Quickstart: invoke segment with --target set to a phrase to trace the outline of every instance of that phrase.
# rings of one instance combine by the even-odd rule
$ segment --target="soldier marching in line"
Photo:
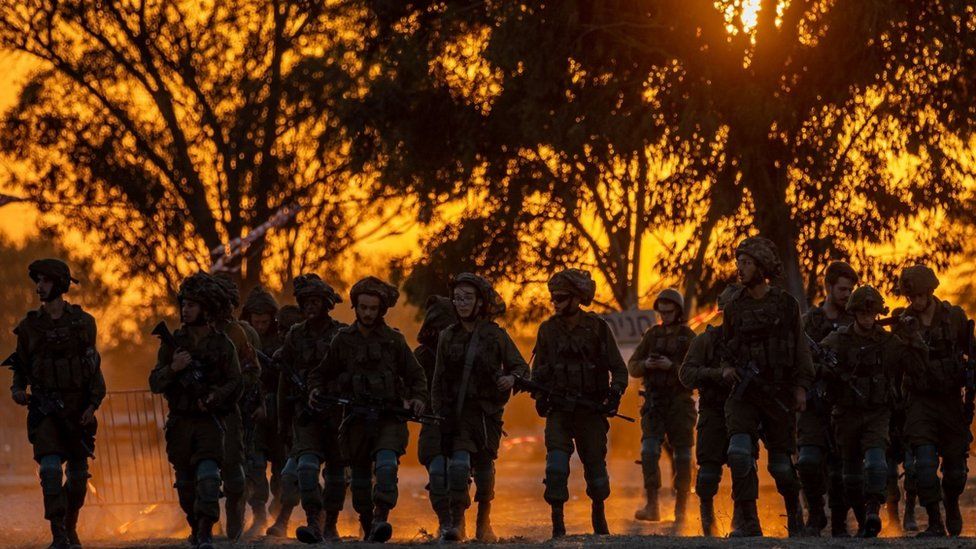
[[[687,326],[683,298],[677,290],[669,288],[659,293],[652,305],[663,322],[648,328],[628,363],[630,376],[643,380],[644,405],[641,410],[641,464],[647,500],[646,506],[635,513],[636,520],[659,521],[658,492],[661,486],[661,475],[659,463],[663,447],[668,453],[672,464],[675,499],[675,532],[683,525],[691,478],[691,458],[696,412],[691,390],[684,387],[679,380],[678,371],[695,333]]]
[[[58,259],[42,259],[30,263],[28,272],[41,302],[40,308],[28,312],[13,331],[17,339],[16,352],[3,363],[13,369],[12,398],[16,404],[28,407],[27,424],[28,438],[33,447],[33,458],[38,463],[45,519],[50,522],[53,548],[81,548],[77,532],[79,514],[85,500],[89,475],[88,458],[93,458],[97,424],[95,414],[107,392],[96,347],[96,324],[94,318],[79,306],[66,302],[63,297],[72,283],[79,283],[71,274],[68,265]]]

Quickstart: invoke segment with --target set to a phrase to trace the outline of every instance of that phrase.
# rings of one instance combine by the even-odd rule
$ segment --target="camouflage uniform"
[[[54,543],[78,543],[76,524],[87,493],[88,458],[93,457],[97,422],[93,417],[89,425],[81,425],[82,416],[87,409],[97,410],[105,396],[106,389],[96,348],[96,326],[94,318],[77,305],[64,303],[62,315],[55,319],[43,308],[29,312],[13,331],[17,338],[16,353],[11,357],[14,374],[11,393],[25,392],[29,388],[27,423],[28,438],[33,446],[33,456],[39,465],[45,517],[50,522]],[[74,280],[66,264],[56,259],[43,259],[30,263],[29,275],[36,283],[39,274],[54,282],[51,299],[60,299]]]
[[[845,499],[842,471],[842,459],[835,446],[832,450],[830,415],[831,406],[825,397],[824,382],[820,370],[820,364],[814,364],[817,375],[816,384],[809,398],[806,410],[798,414],[797,427],[797,442],[799,453],[796,465],[798,474],[807,503],[808,513],[807,528],[817,536],[826,524],[826,517],[823,512],[825,494],[828,495],[833,534],[839,536],[846,534],[846,521],[849,505]],[[810,309],[803,317],[804,330],[813,341],[819,342],[840,327],[849,326],[853,321],[853,315],[845,311],[835,318],[829,318],[823,304]],[[856,281],[856,273],[849,277]]]
[[[464,538],[464,513],[471,503],[468,485],[473,474],[476,490],[475,499],[479,504],[476,538],[482,541],[494,541],[489,521],[490,503],[494,498],[495,464],[501,439],[504,407],[511,396],[511,390],[502,392],[495,386],[499,377],[511,375],[528,376],[530,369],[507,332],[489,319],[504,313],[504,303],[489,283],[477,275],[462,273],[453,279],[451,290],[460,284],[468,284],[475,287],[483,305],[476,318],[473,330],[469,332],[462,322],[457,322],[441,332],[438,343],[436,366],[431,388],[431,400],[434,413],[448,419],[442,424],[443,452],[441,467],[431,466],[432,483],[449,486],[453,532],[457,538]],[[446,478],[434,480],[434,471],[447,472]]]
[[[743,519],[742,527],[732,532],[732,536],[762,535],[755,506],[758,495],[758,479],[752,450],[762,426],[765,445],[769,453],[768,470],[785,501],[790,535],[799,535],[802,530],[802,517],[799,506],[799,484],[792,461],[795,445],[796,418],[793,411],[795,387],[809,388],[815,376],[797,301],[782,289],[771,286],[763,297],[755,299],[744,288],[731,297],[725,309],[722,330],[724,342],[739,365],[753,363],[759,372],[748,386],[747,394],[740,398],[733,396],[725,402],[726,424],[730,439],[728,457],[732,479],[733,500]],[[772,279],[780,276],[781,268],[772,242],[760,237],[751,237],[739,243],[735,257],[748,256],[753,258],[765,278]],[[724,357],[722,366],[730,366],[729,357]]]
[[[703,536],[715,536],[715,520],[713,499],[717,492],[722,476],[722,467],[727,461],[728,438],[725,421],[724,407],[729,394],[729,384],[723,379],[720,357],[717,348],[722,338],[720,328],[709,326],[704,332],[693,339],[678,372],[680,382],[688,389],[697,389],[699,397],[695,447],[698,472],[696,477],[695,492],[700,500],[700,512]],[[723,310],[727,298],[735,292],[735,287],[730,286],[719,298],[719,309]]]
[[[427,383],[424,373],[401,333],[385,324],[381,316],[372,327],[366,328],[357,322],[338,331],[322,363],[309,374],[309,390],[336,395],[358,401],[368,401],[387,406],[402,406],[405,400],[418,400],[426,403],[428,399]],[[382,414],[376,419],[346,413],[339,431],[339,447],[351,466],[351,483],[353,504],[369,540],[385,541],[393,534],[387,518],[398,499],[397,476],[399,457],[405,453],[408,437],[406,422],[401,418]],[[354,308],[360,295],[371,295],[379,297],[383,314],[396,303],[399,293],[394,287],[374,277],[368,277],[355,284],[351,290],[351,301]]]
[[[302,507],[306,514],[307,524],[298,533],[302,541],[321,541],[318,519],[325,511],[325,531],[331,539],[337,538],[336,524],[345,499],[346,489],[346,465],[339,448],[338,435],[339,415],[332,411],[324,413],[310,409],[307,401],[308,395],[300,390],[289,373],[296,375],[308,384],[310,374],[326,356],[335,335],[347,325],[331,318],[328,313],[342,299],[331,287],[314,274],[298,276],[294,282],[294,295],[299,304],[311,297],[320,297],[323,301],[322,315],[297,323],[288,331],[277,360],[282,367],[278,387],[279,430],[293,432],[294,439],[289,456],[295,467]],[[324,490],[318,482],[321,466]]]
[[[255,535],[266,520],[268,501],[273,493],[275,497],[272,509],[280,506],[280,476],[287,457],[287,450],[284,439],[277,430],[277,408],[276,399],[279,371],[269,364],[262,364],[260,380],[261,396],[265,410],[264,416],[255,420],[253,428],[253,440],[247,460],[247,480],[250,504],[254,521],[248,536]],[[275,320],[278,310],[278,305],[273,296],[262,287],[258,286],[251,291],[241,311],[240,320],[249,326],[252,315],[259,314],[270,315],[272,321],[265,334],[258,334],[259,339],[254,346],[264,356],[259,361],[269,359],[280,348],[282,341]],[[267,476],[268,461],[272,464],[270,485]]]
[[[887,480],[887,467],[885,451],[889,443],[889,426],[895,381],[901,378],[901,372],[918,369],[924,361],[925,347],[916,332],[908,342],[876,325],[867,333],[860,333],[855,324],[841,327],[823,340],[823,345],[835,352],[837,359],[837,366],[826,365],[822,375],[829,380],[828,391],[833,407],[833,424],[839,452],[843,460],[843,477],[847,500],[853,508],[866,537],[875,537],[881,530],[879,510],[884,499]],[[882,296],[872,286],[860,286],[851,296],[847,309],[852,313],[860,311],[877,314],[887,313]]]
[[[617,404],[627,385],[627,370],[609,325],[595,313],[581,310],[577,324],[571,325],[563,316],[555,315],[540,324],[535,345],[532,381],[598,403],[615,400]],[[547,402],[537,398],[537,407],[546,419],[545,434],[546,450],[545,499],[552,507],[554,538],[564,534],[563,505],[569,498],[568,484],[570,455],[576,450],[582,462],[588,495],[593,503],[594,531],[607,534],[603,502],[610,496],[610,484],[606,464],[608,423],[607,414],[562,401]],[[588,272],[568,268],[553,276],[549,283],[549,292],[563,291],[578,296],[583,306],[589,305],[594,297],[595,285]]]
[[[193,537],[202,544],[209,543],[210,527],[219,519],[220,471],[225,455],[224,431],[229,417],[235,415],[242,381],[237,351],[230,339],[211,325],[197,340],[189,328],[184,327],[173,333],[179,349],[189,352],[199,364],[201,380],[193,383],[190,367],[178,373],[172,369],[173,356],[177,350],[165,344],[160,345],[157,363],[149,378],[150,388],[154,393],[166,395],[169,411],[165,429],[167,455],[174,468],[179,502],[193,531]],[[209,318],[213,317],[218,307],[215,293],[219,291],[209,275],[200,272],[184,281],[180,288],[179,301],[190,300],[200,303]],[[212,394],[212,404],[205,410],[201,410],[197,403]]]
[[[641,410],[641,460],[644,485],[647,495],[647,506],[636,513],[637,520],[659,521],[658,492],[662,484],[659,462],[663,446],[669,455],[674,473],[672,481],[676,493],[675,508],[675,520],[682,523],[691,480],[691,454],[696,412],[691,390],[684,387],[678,377],[678,371],[695,333],[684,323],[683,298],[676,290],[666,289],[655,299],[655,310],[661,300],[671,301],[681,310],[679,322],[669,325],[655,325],[647,330],[628,363],[630,376],[643,380],[644,405]],[[669,370],[654,370],[647,367],[645,362],[653,355],[665,356],[673,363]]]
[[[903,295],[926,294],[935,302],[935,310],[930,324],[918,327],[929,352],[925,367],[919,370],[907,372],[904,381],[907,398],[907,407],[904,434],[914,453],[916,465],[919,502],[925,506],[929,516],[929,528],[923,535],[945,535],[946,530],[957,536],[963,527],[958,501],[964,489],[968,474],[967,457],[972,438],[961,395],[965,379],[964,363],[960,356],[967,352],[965,346],[972,334],[966,315],[961,308],[936,298],[932,294],[939,282],[931,268],[917,265],[903,270],[898,284]],[[895,333],[901,335],[919,320],[910,308],[896,313],[901,318],[911,317],[916,319],[896,325]],[[946,510],[946,522],[943,527],[939,503],[943,499]],[[943,476],[940,490],[938,474],[940,456]]]

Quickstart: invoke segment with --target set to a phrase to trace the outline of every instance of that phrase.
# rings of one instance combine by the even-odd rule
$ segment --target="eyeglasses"
[[[566,301],[570,299],[572,295],[565,293],[555,293],[551,295],[551,301],[554,303],[561,303]]]

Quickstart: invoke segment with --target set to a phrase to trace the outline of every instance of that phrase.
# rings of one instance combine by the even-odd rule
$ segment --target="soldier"
[[[49,521],[52,535],[51,548],[81,547],[75,527],[87,493],[88,457],[94,457],[94,441],[97,428],[95,413],[107,393],[96,347],[96,326],[94,318],[77,305],[66,302],[63,296],[77,280],[71,276],[69,266],[58,259],[41,259],[31,263],[27,269],[41,302],[40,308],[29,312],[13,331],[17,338],[16,352],[3,364],[10,364],[14,374],[11,392],[15,404],[28,407],[27,422],[28,438],[32,445],[34,458],[38,463],[45,519]]]
[[[797,300],[783,290],[770,285],[768,281],[780,277],[781,267],[772,242],[762,237],[751,237],[742,241],[736,249],[736,265],[742,289],[734,294],[725,308],[722,329],[724,343],[734,356],[723,359],[723,376],[727,382],[746,383],[743,394],[732,393],[725,406],[727,428],[730,438],[728,453],[734,504],[742,521],[729,536],[736,537],[762,536],[757,510],[758,482],[753,451],[761,425],[768,454],[768,470],[785,502],[790,536],[801,535],[803,522],[799,504],[799,484],[792,461],[795,448],[796,411],[805,410],[806,391],[815,377]]]
[[[279,348],[272,357],[272,362],[277,368],[277,376],[275,381],[276,391],[271,397],[276,415],[274,426],[285,452],[286,460],[280,471],[280,505],[275,516],[275,522],[264,532],[271,537],[286,537],[288,524],[293,510],[300,502],[296,460],[290,456],[293,436],[292,421],[294,406],[280,406],[280,377],[283,373],[280,358],[283,349]],[[287,304],[279,309],[276,320],[279,340],[283,343],[287,334],[291,327],[304,319],[301,310],[295,305]]]
[[[219,504],[222,463],[225,451],[224,434],[226,418],[236,412],[241,383],[241,373],[236,349],[228,337],[214,328],[212,323],[219,313],[221,289],[208,274],[199,273],[184,280],[178,292],[182,327],[174,333],[176,348],[164,342],[159,348],[157,364],[149,378],[151,390],[166,397],[169,409],[165,432],[167,455],[174,468],[179,502],[192,529],[190,544],[203,549],[212,548],[211,526],[219,520],[220,511]]]
[[[240,320],[253,328],[259,337],[257,348],[261,353],[261,395],[266,413],[263,418],[256,418],[254,424],[253,444],[247,459],[247,481],[249,489],[249,502],[253,517],[252,524],[244,536],[248,538],[254,537],[264,530],[267,519],[267,506],[270,496],[274,493],[275,500],[272,505],[272,510],[280,507],[280,476],[287,457],[287,449],[277,429],[277,409],[276,398],[279,374],[278,369],[273,367],[270,359],[282,344],[276,318],[279,307],[273,296],[264,287],[258,286],[249,293],[240,315]],[[268,461],[272,464],[270,486],[267,476]]]
[[[260,337],[251,326],[235,319],[234,314],[240,303],[240,294],[237,286],[225,272],[212,277],[220,289],[217,317],[213,326],[228,336],[237,351],[242,377],[242,384],[237,405],[225,419],[225,453],[221,470],[225,500],[226,524],[226,535],[232,541],[239,540],[243,533],[246,504],[246,462],[253,440],[254,425],[266,415],[261,395],[261,369],[254,350],[260,343]]]
[[[568,400],[551,400],[540,394],[534,395],[539,415],[546,418],[545,437],[546,450],[545,499],[551,506],[553,539],[565,536],[564,505],[569,498],[568,486],[570,457],[574,450],[578,451],[583,465],[588,497],[592,500],[591,521],[595,534],[609,535],[604,504],[610,493],[609,477],[606,466],[608,416],[616,412],[627,385],[627,369],[608,324],[596,314],[579,308],[591,304],[595,293],[595,284],[589,272],[577,269],[566,269],[554,275],[547,283],[555,313],[540,325],[536,341],[532,381],[599,404],[600,410],[582,406]]]
[[[686,323],[683,298],[677,290],[669,288],[659,293],[652,305],[663,321],[647,330],[627,365],[631,376],[643,379],[644,404],[641,411],[641,463],[647,499],[646,506],[635,513],[636,520],[659,521],[658,492],[661,486],[659,463],[663,444],[672,463],[674,489],[676,494],[674,513],[676,530],[683,524],[691,477],[691,455],[696,412],[691,390],[684,387],[678,377],[678,370],[695,335]]]
[[[431,400],[434,413],[448,419],[442,424],[443,454],[435,457],[431,465],[432,483],[449,486],[451,507],[451,527],[443,533],[442,539],[448,541],[464,540],[465,534],[464,513],[470,505],[469,483],[473,473],[478,505],[476,538],[484,543],[498,541],[490,525],[490,506],[494,497],[495,467],[502,431],[504,406],[510,398],[516,375],[525,378],[529,373],[528,365],[505,330],[491,320],[504,312],[505,304],[490,284],[482,277],[469,273],[460,273],[450,282],[449,289],[459,322],[453,324],[442,332],[438,341],[436,366],[431,389]]]
[[[972,437],[970,430],[971,417],[967,417],[961,394],[965,379],[965,365],[961,355],[968,353],[967,344],[973,333],[963,309],[932,295],[939,283],[935,273],[926,265],[916,265],[903,269],[899,281],[899,290],[910,302],[909,308],[896,310],[895,315],[904,320],[895,326],[895,333],[903,336],[917,323],[922,337],[929,349],[928,359],[923,369],[906,373],[907,407],[904,434],[914,453],[919,501],[926,509],[929,519],[928,528],[918,536],[930,537],[960,534],[963,525],[959,505],[959,498],[964,489],[968,475],[967,456]],[[943,477],[940,490],[938,474],[940,456]],[[941,515],[940,500],[944,503],[946,518],[944,525]]]
[[[916,331],[904,333],[911,339],[906,340],[889,333],[877,324],[878,315],[887,313],[883,297],[870,285],[858,287],[851,295],[846,311],[856,317],[852,325],[840,327],[823,339],[823,345],[835,352],[837,365],[826,364],[822,373],[829,381],[828,392],[833,406],[834,426],[838,448],[843,460],[843,479],[847,499],[858,520],[862,537],[876,537],[881,529],[880,506],[884,500],[887,480],[887,466],[885,454],[888,441],[894,380],[900,380],[900,371],[920,369],[927,349]]]
[[[321,413],[308,407],[307,403],[310,373],[325,358],[335,335],[347,325],[331,318],[330,313],[342,300],[334,289],[314,274],[304,274],[293,280],[294,296],[306,319],[294,325],[287,334],[278,359],[281,366],[278,396],[281,428],[293,431],[294,439],[289,460],[295,469],[302,507],[306,515],[306,525],[298,528],[296,538],[305,543],[317,543],[327,539],[334,541],[339,539],[337,521],[344,504],[346,489],[346,465],[340,450],[338,440],[338,418],[336,413]],[[276,524],[283,530],[287,527],[287,517],[280,516]],[[324,491],[318,482],[321,467],[324,484]],[[286,474],[292,473],[286,464]],[[324,528],[321,522],[324,510]],[[289,419],[290,425],[282,424]]]
[[[710,537],[715,535],[715,515],[713,498],[717,493],[723,472],[722,468],[725,463],[728,440],[724,412],[725,403],[729,394],[729,385],[722,376],[721,357],[717,347],[721,344],[721,329],[710,327],[693,339],[678,372],[681,383],[689,389],[697,389],[699,396],[695,448],[698,467],[695,489],[700,501],[700,513],[703,536]],[[724,290],[717,301],[721,311],[730,297],[741,290],[737,285],[731,285]]]
[[[404,454],[407,445],[408,431],[404,418],[388,409],[401,407],[420,415],[428,403],[427,383],[423,370],[414,357],[403,336],[384,322],[384,315],[397,301],[399,293],[396,288],[375,277],[365,277],[352,287],[350,296],[356,315],[355,323],[338,331],[324,360],[309,376],[310,405],[316,405],[334,394],[377,408],[377,414],[346,413],[339,434],[340,447],[351,465],[351,480],[353,505],[358,514],[367,541],[386,542],[392,535],[392,527],[388,521],[388,515],[397,502],[397,474],[400,456]]]
[[[824,495],[828,494],[831,513],[831,532],[834,537],[844,537],[848,536],[846,523],[848,506],[844,496],[841,458],[833,444],[830,421],[831,407],[824,397],[822,376],[818,370],[816,386],[810,397],[807,409],[798,415],[797,426],[797,439],[799,454],[796,467],[807,503],[808,515],[806,525],[808,533],[817,537],[828,522],[824,511]],[[812,308],[803,316],[804,329],[813,341],[820,342],[830,333],[853,322],[853,315],[846,311],[846,304],[858,280],[858,274],[847,262],[835,261],[828,265],[824,275],[825,299],[820,305]]]
[[[446,463],[443,450],[440,426],[434,423],[425,423],[421,427],[418,443],[418,460],[428,471],[429,481],[427,487],[431,505],[438,519],[438,538],[442,537],[451,527],[451,513],[449,491],[446,474],[442,471]],[[424,320],[417,337],[419,344],[414,351],[414,356],[425,372],[425,376],[428,381],[428,391],[433,380],[437,351],[437,342],[441,331],[458,321],[451,299],[443,296],[430,296],[426,303]],[[437,457],[442,458],[435,463]]]

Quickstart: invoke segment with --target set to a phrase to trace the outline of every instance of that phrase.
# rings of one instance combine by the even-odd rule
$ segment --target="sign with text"
[[[655,310],[627,310],[623,311],[603,314],[599,315],[607,321],[613,332],[618,344],[622,345],[627,344],[637,344],[646,330],[657,322]]]

